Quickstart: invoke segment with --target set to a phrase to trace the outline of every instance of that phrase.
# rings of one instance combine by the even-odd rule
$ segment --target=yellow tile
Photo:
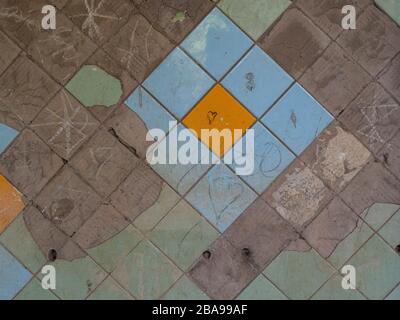
[[[0,235],[6,228],[24,208],[24,203],[21,195],[4,177],[0,175]]]
[[[256,120],[248,110],[244,107],[221,86],[218,83],[195,107],[183,120],[183,124],[187,127],[194,130],[198,137],[200,137],[203,142],[210,147],[214,153],[220,157],[222,157],[232,146]],[[224,140],[221,139],[219,148],[212,145],[211,140],[201,136],[201,129],[216,129],[220,131],[225,129],[229,129],[234,137],[234,129],[239,129],[243,130],[243,134],[235,136],[233,140],[225,144]]]

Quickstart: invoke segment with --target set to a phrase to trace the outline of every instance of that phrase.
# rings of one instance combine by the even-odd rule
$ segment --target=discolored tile
[[[400,78],[399,73],[400,75],[400,54],[398,54],[384,69],[378,77],[379,81],[397,100],[398,101],[400,101]]]
[[[319,289],[315,295],[313,295],[312,300],[364,300],[366,299],[359,291],[350,289],[344,290],[341,284],[343,279],[343,277],[339,274],[337,274],[334,276]]]
[[[0,123],[0,154],[2,154],[10,144],[11,144],[18,134],[18,131],[7,125],[2,123]]]
[[[0,31],[0,41],[1,45],[0,56],[0,74],[2,74],[6,69],[18,55],[21,51],[16,44],[13,43],[4,33]]]
[[[297,79],[303,74],[303,72],[313,64],[330,42],[330,38],[311,22],[302,12],[295,8],[286,11],[281,18],[273,28],[262,36],[259,41],[259,45],[293,77]]]
[[[88,300],[133,300],[134,298],[125,291],[113,278],[109,276],[102,282],[88,298]]]
[[[163,298],[165,300],[209,300],[209,297],[203,292],[188,278],[184,275],[175,283]]]
[[[288,298],[277,288],[267,279],[261,274],[238,296],[237,300],[287,300]]]
[[[400,160],[400,130],[393,139],[388,142],[383,149],[379,152],[378,157],[389,170],[399,178],[400,178],[400,168],[398,164]]]
[[[400,4],[398,1],[394,0],[375,0],[375,4],[385,12],[399,25],[400,25]]]
[[[336,117],[361,91],[370,81],[370,76],[358,65],[336,44],[332,43],[322,55],[304,74],[299,81],[304,87],[308,91],[326,108]]]
[[[377,202],[363,211],[361,215],[362,218],[373,230],[378,231],[400,208],[400,204],[388,203],[381,203]]]

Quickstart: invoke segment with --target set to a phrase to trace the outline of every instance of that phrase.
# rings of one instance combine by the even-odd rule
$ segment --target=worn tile
[[[400,75],[399,77],[400,71],[400,54],[398,54],[384,69],[381,73],[378,78],[380,83],[389,91],[390,91],[393,96],[396,97],[397,101],[400,101]]]
[[[217,80],[221,79],[224,74],[228,71],[250,47],[253,42],[238,28],[218,9],[214,8],[211,12],[194,30],[181,44],[182,48],[187,52]]]
[[[306,252],[284,251],[265,269],[264,274],[270,280],[291,299],[302,300],[310,298],[313,293],[334,273],[334,269],[313,250]]]
[[[32,200],[49,181],[63,165],[63,161],[40,139],[30,129],[25,129],[18,137],[12,147],[0,156],[0,170],[17,188],[21,192]]]
[[[30,301],[41,300],[60,300],[50,291],[52,290],[47,290],[42,288],[41,283],[37,278],[32,278],[30,282],[14,297],[14,300],[26,300]]]
[[[142,82],[147,76],[164,58],[173,48],[172,43],[152,26],[146,18],[139,14],[135,14],[130,17],[128,22],[121,28],[119,32],[110,39],[103,47],[107,53],[120,63],[122,67],[130,72],[130,73],[137,81]]]
[[[9,126],[5,124],[0,123],[0,154],[4,152],[6,149],[12,142],[16,137],[18,135],[18,131]]]
[[[163,298],[163,299],[168,300],[209,300],[209,297],[196,286],[189,278],[184,275],[175,283]]]
[[[297,79],[303,74],[305,70],[311,66],[330,43],[330,38],[311,22],[302,12],[295,8],[287,10],[275,26],[261,37],[258,44],[280,65],[293,77]]]
[[[348,132],[338,123],[334,122],[328,127],[322,133],[301,156],[304,163],[333,190],[337,192],[343,189],[372,158],[370,152],[352,134]]]
[[[398,165],[400,161],[400,130],[393,139],[388,142],[383,149],[379,152],[378,157],[389,170],[400,179],[400,166]]]
[[[220,234],[198,213],[189,205],[186,201],[182,200],[163,218],[153,230],[150,235],[151,241],[182,269],[185,271]]]
[[[203,70],[180,49],[176,48],[155,70],[146,80],[143,85],[150,92],[175,116],[180,120],[211,87],[214,82]]]
[[[261,270],[284,248],[293,240],[297,239],[297,234],[294,229],[269,206],[263,200],[259,198],[245,210],[241,216],[230,226],[224,234],[224,237],[238,249],[248,249],[250,261]]]
[[[400,208],[400,204],[386,203],[381,203],[377,202],[363,211],[361,215],[362,218],[373,230],[378,231]]]
[[[266,29],[270,27],[279,16],[293,3],[289,0],[250,0],[245,2],[238,0],[222,0],[218,3],[218,7],[222,10],[249,35],[253,40],[257,40],[262,35]]]
[[[332,43],[320,57],[304,74],[299,81],[304,87],[308,91],[330,112],[335,116],[339,115],[346,107],[370,81],[370,76],[357,64],[336,44]]]
[[[98,121],[71,95],[66,91],[62,89],[39,114],[31,125],[31,127],[57,154],[66,160],[70,159],[72,155],[92,134],[98,125]]]
[[[400,50],[400,28],[394,23],[384,14],[374,6],[370,6],[357,18],[357,26],[356,30],[350,30],[343,32],[336,42],[343,47],[352,57],[372,75],[376,76],[390,61]]]
[[[102,282],[88,298],[88,300],[133,300],[133,297],[130,295],[122,288],[118,284],[113,278],[109,276]]]
[[[204,252],[202,256],[189,272],[190,277],[211,299],[222,299],[226,300],[235,298],[257,275],[258,271],[241,249],[237,249],[221,236],[208,250]]]
[[[375,154],[379,151],[386,142],[393,137],[399,128],[400,120],[400,106],[378,83],[374,82],[366,87],[360,94],[348,107],[339,118],[342,123]]]
[[[0,41],[1,45],[0,58],[0,74],[2,74],[6,69],[18,55],[21,51],[16,44],[11,41],[4,33],[0,31]]]
[[[123,181],[128,175],[141,161],[114,137],[102,128],[93,135],[93,136],[73,158],[69,163],[83,179],[85,179],[97,192],[106,197],[112,193]]]
[[[400,4],[398,1],[394,0],[375,0],[375,4],[391,17],[399,26],[400,24]]]
[[[132,294],[139,299],[156,299],[160,298],[162,294],[166,292],[169,287],[181,276],[181,271],[175,266],[155,247],[149,241],[142,241],[125,259],[111,275]],[[131,270],[135,270],[134,274]]]
[[[400,225],[400,209],[382,228],[379,232],[383,239],[387,241],[393,248],[395,248],[400,245],[400,239],[399,235]]]
[[[226,88],[256,116],[259,117],[272,106],[272,105],[292,83],[293,79],[272,59],[261,49],[256,45],[246,55],[222,81],[222,85]]]

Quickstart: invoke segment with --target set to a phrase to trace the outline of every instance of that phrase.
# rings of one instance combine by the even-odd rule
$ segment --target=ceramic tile
[[[394,248],[396,248],[400,243],[399,231],[400,223],[400,211],[398,211],[382,228],[379,232],[380,235]]]
[[[109,276],[102,282],[88,298],[88,300],[133,300],[133,297],[126,292],[113,278]]]
[[[3,153],[6,149],[16,137],[18,135],[18,131],[4,124],[0,123],[0,138],[1,136],[0,145],[0,154]]]
[[[363,300],[367,299],[358,291],[353,289],[344,290],[341,285],[342,281],[342,276],[337,274],[337,275],[333,276],[330,280],[323,285],[312,298],[312,300]]]
[[[169,300],[209,300],[209,297],[196,286],[190,279],[184,276],[178,280],[167,293],[162,299]]]
[[[52,290],[43,289],[40,281],[36,278],[32,278],[32,279],[14,298],[14,300],[26,300],[30,301],[35,300],[60,300],[50,291]]]
[[[239,300],[287,300],[287,297],[267,279],[263,275],[259,275],[237,298]]]
[[[385,299],[386,300],[400,300],[400,285],[396,287]]]
[[[389,203],[375,203],[366,209],[361,215],[362,219],[367,222],[370,227],[376,231],[377,231],[400,209],[400,205]]]
[[[375,0],[375,3],[395,21],[399,26],[400,24],[400,4],[395,0]]]

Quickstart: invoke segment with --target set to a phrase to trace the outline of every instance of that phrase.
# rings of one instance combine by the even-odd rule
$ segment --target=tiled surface
[[[220,0],[182,0],[50,1],[57,6],[57,30],[41,32],[41,7],[47,2],[40,0],[31,2],[3,1],[0,17],[0,299],[320,299],[399,299],[399,255],[400,173],[399,168],[400,80],[399,5],[394,0]],[[205,128],[255,129],[254,173],[238,177],[235,171],[241,164],[226,165],[217,162],[233,145],[217,149],[193,135],[189,137],[203,150],[198,159],[212,158],[211,164],[148,165],[145,152],[152,143],[169,148],[173,138],[187,126],[198,133]],[[40,268],[47,263],[57,267],[57,290],[42,290]],[[340,268],[347,264],[355,265],[357,274],[356,290],[342,290]],[[351,4],[357,9],[357,30],[343,30],[341,7]],[[149,129],[158,128],[169,134],[165,138],[154,132],[146,138]],[[250,134],[246,131],[235,140],[238,147]],[[170,120],[177,120],[178,125],[170,128]]]

